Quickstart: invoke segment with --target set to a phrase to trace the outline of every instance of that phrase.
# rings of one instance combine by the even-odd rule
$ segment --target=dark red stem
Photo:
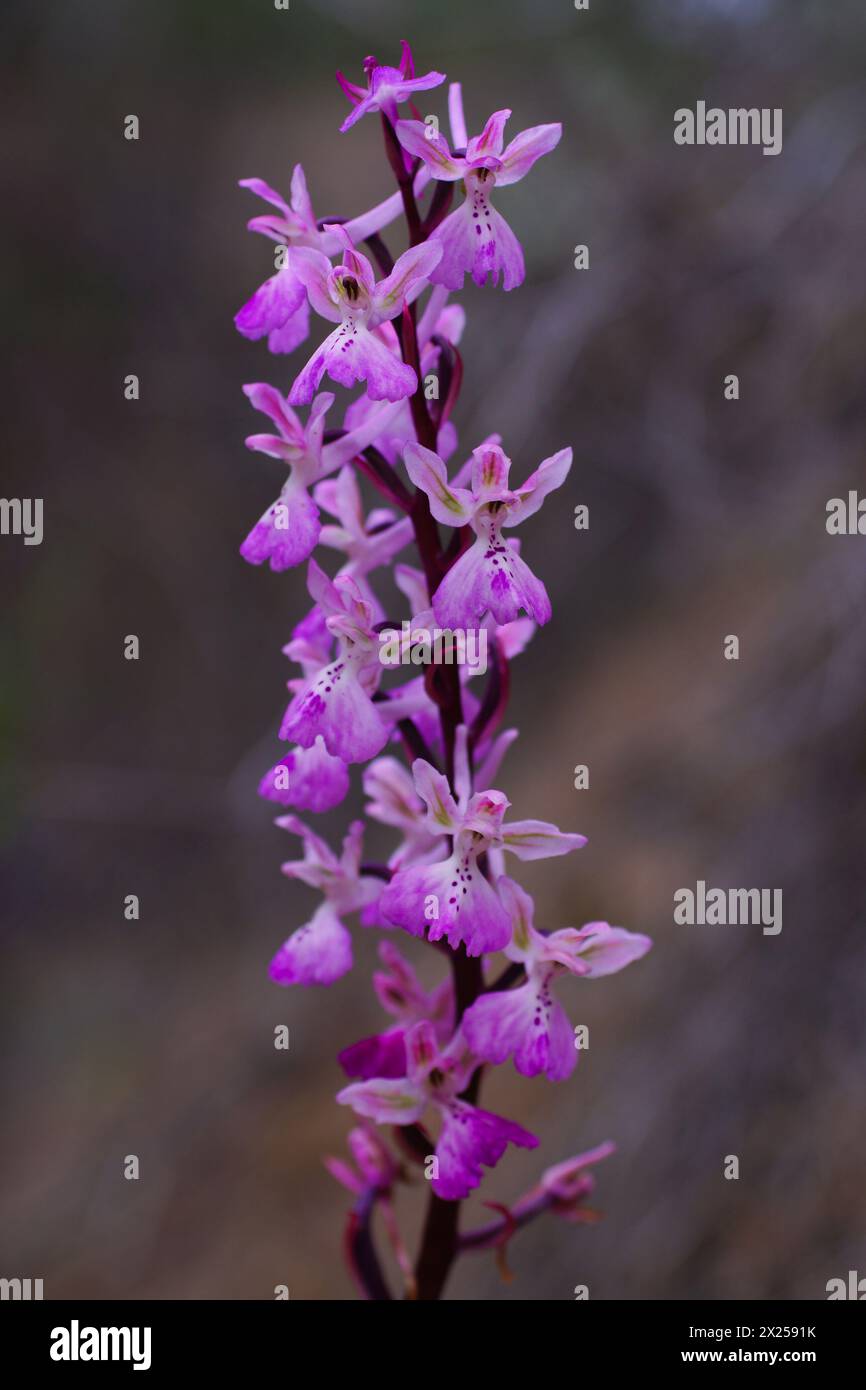
[[[459,1248],[460,1202],[442,1200],[431,1191],[416,1269],[418,1299],[425,1302],[439,1299]],[[421,243],[450,207],[450,191],[435,193],[426,222],[420,216],[412,187],[417,163],[407,170],[405,157],[390,121],[383,114],[382,123],[386,153],[401,192],[411,246]],[[439,430],[425,399],[414,306],[404,306],[402,320],[396,323],[403,360],[414,369],[418,386],[409,401],[417,443],[435,452]],[[409,511],[420,559],[431,598],[454,558],[444,555],[438,528],[425,493],[416,488]],[[456,729],[464,722],[458,665],[445,665],[428,687],[439,706],[446,773],[453,788]],[[462,946],[450,954],[454,982],[457,1020],[485,989],[480,957],[469,957]],[[453,407],[462,380],[462,364],[457,353],[450,355],[446,400],[441,410],[444,419]],[[477,1069],[463,1095],[472,1103],[477,1098],[482,1072]],[[381,267],[388,263],[389,254],[380,239],[370,247]],[[418,731],[412,726],[400,729],[410,746]]]

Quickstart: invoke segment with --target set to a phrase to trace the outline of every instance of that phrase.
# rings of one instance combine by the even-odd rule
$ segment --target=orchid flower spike
[[[417,77],[408,42],[394,68],[368,56],[360,83],[336,74],[350,105],[343,131],[374,114],[395,192],[355,217],[316,218],[301,164],[295,165],[288,198],[259,178],[242,182],[265,205],[248,227],[274,244],[274,267],[234,320],[241,335],[288,354],[309,338],[312,308],[329,326],[285,394],[260,381],[243,389],[269,423],[246,440],[249,449],[277,461],[279,492],[240,545],[244,560],[279,572],[304,563],[311,605],[303,603],[278,642],[293,665],[279,736],[289,743],[259,783],[259,795],[282,809],[278,827],[301,839],[303,855],[282,865],[284,875],[317,891],[318,904],[272,957],[269,974],[277,985],[331,986],[353,967],[350,919],[385,934],[372,984],[386,1017],[371,1034],[342,1038],[338,1058],[348,1081],[336,1098],[362,1118],[348,1137],[348,1155],[327,1159],[328,1169],[351,1197],[343,1241],[348,1266],[364,1298],[389,1300],[395,1273],[407,1299],[438,1299],[452,1258],[471,1250],[494,1250],[501,1270],[513,1233],[545,1212],[575,1222],[598,1218],[588,1204],[595,1165],[613,1150],[607,1143],[550,1168],[517,1200],[489,1202],[499,1215],[475,1230],[442,1218],[441,1201],[461,1202],[512,1145],[532,1149],[539,1142],[528,1129],[477,1104],[485,1068],[512,1062],[520,1074],[563,1080],[578,1060],[574,1034],[557,994],[563,977],[593,978],[620,970],[649,950],[649,938],[599,921],[551,932],[535,929],[533,899],[506,874],[509,854],[524,861],[567,855],[587,842],[543,819],[511,820],[500,769],[517,732],[506,715],[512,664],[551,615],[551,598],[510,529],[532,516],[569,475],[573,451],[563,447],[515,486],[499,433],[489,433],[467,457],[454,422],[464,377],[464,308],[449,297],[467,278],[510,290],[524,281],[524,250],[492,200],[559,144],[560,124],[533,126],[505,144],[508,108],[493,112],[480,134],[468,138],[459,83],[448,88],[449,138],[415,107],[416,95],[446,82],[437,70]],[[433,1192],[417,1258],[409,1255],[394,1199],[398,1185],[410,1184],[420,1162]],[[336,852],[297,813],[328,813],[363,787],[365,821],[354,821]],[[338,419],[324,378],[354,391]],[[362,856],[363,825],[376,822],[373,858]],[[373,1125],[396,1125],[393,1154]],[[402,243],[377,235],[399,216]],[[384,1235],[394,1256],[385,1267],[376,1246]],[[327,574],[318,562],[319,545],[334,560]],[[465,195],[452,211],[453,186],[460,181]],[[480,960],[501,950],[512,964]]]

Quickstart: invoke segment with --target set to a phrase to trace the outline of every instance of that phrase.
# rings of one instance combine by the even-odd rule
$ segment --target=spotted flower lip
[[[332,809],[344,800],[349,790],[348,770],[342,760],[328,753],[320,734],[309,748],[296,748],[286,754],[263,777],[259,785],[259,795],[266,800],[320,814]]]
[[[415,789],[427,808],[426,823],[431,833],[452,837],[453,851],[438,862],[409,865],[397,871],[380,898],[379,908],[385,919],[416,936],[435,941],[445,937],[453,949],[463,943],[470,956],[503,949],[512,938],[511,919],[506,905],[478,866],[478,857],[493,848],[502,848],[525,860],[563,855],[586,844],[585,836],[561,832],[554,824],[535,820],[504,822],[504,816],[510,804],[503,792],[493,789],[471,794],[466,760],[467,732],[463,725],[458,732],[456,781],[459,801],[452,796],[447,779],[423,759],[416,759],[412,767]]]
[[[414,369],[400,360],[375,329],[397,316],[423,289],[442,254],[440,245],[429,241],[410,248],[398,258],[390,275],[377,283],[369,259],[355,249],[344,227],[331,228],[344,244],[342,264],[332,268],[327,255],[307,247],[290,252],[291,268],[305,287],[311,305],[320,316],[340,326],[319,346],[295,381],[288,398],[292,405],[309,403],[325,372],[347,388],[359,381],[365,381],[370,400],[398,402],[416,391],[418,382]]]
[[[522,180],[537,160],[557,146],[563,129],[559,123],[535,126],[520,133],[504,148],[504,127],[512,112],[506,108],[492,113],[480,135],[467,139],[459,84],[452,84],[449,96],[453,138],[460,148],[452,151],[444,137],[418,120],[400,120],[394,128],[405,151],[422,161],[434,179],[455,182],[463,179],[466,195],[463,203],[434,230],[431,238],[442,243],[444,253],[430,280],[454,290],[461,289],[467,272],[482,287],[489,279],[495,286],[501,277],[505,291],[518,287],[526,276],[522,248],[507,222],[493,206],[489,195],[494,187],[504,187]]]
[[[531,897],[513,881],[503,876],[497,886],[512,923],[512,942],[504,948],[506,956],[525,965],[527,982],[517,988],[485,994],[472,1004],[462,1019],[467,1043],[476,1055],[498,1065],[513,1055],[516,1070],[527,1077],[544,1073],[550,1081],[565,1080],[574,1069],[578,1057],[571,1025],[553,990],[554,982],[564,973],[590,978],[611,974],[645,955],[652,945],[648,937],[600,922],[590,923],[580,929],[569,928],[544,936],[533,927],[534,906]]]
[[[477,538],[448,571],[433,596],[433,611],[442,627],[467,627],[490,612],[498,625],[510,624],[524,611],[541,625],[551,619],[551,605],[544,584],[535,576],[518,551],[515,541],[502,537],[503,528],[518,525],[539,510],[546,496],[564,483],[572,464],[572,450],[566,447],[543,461],[522,486],[513,491],[509,486],[510,461],[497,443],[486,443],[473,452],[471,487],[449,485],[445,463],[432,451],[410,441],[404,449],[404,463],[414,484],[427,494],[434,518],[453,527],[470,526]]]
[[[377,755],[389,737],[390,729],[372,698],[381,679],[382,667],[378,657],[378,642],[371,624],[373,612],[351,577],[343,576],[331,581],[312,558],[308,568],[308,586],[311,596],[324,613],[327,630],[337,638],[340,650],[338,657],[302,682],[287,710],[280,729],[280,737],[292,740],[308,749],[320,734],[328,752],[346,763],[363,762]]]
[[[422,1020],[406,1034],[407,1076],[400,1078],[376,1078],[352,1084],[338,1093],[337,1102],[351,1106],[355,1112],[380,1124],[408,1125],[417,1123],[431,1105],[440,1115],[442,1127],[435,1149],[438,1170],[431,1183],[434,1193],[444,1200],[461,1200],[481,1184],[481,1166],[495,1167],[510,1143],[523,1148],[536,1148],[539,1140],[516,1123],[478,1108],[458,1097],[477,1063],[467,1052],[459,1031],[448,1047],[441,1051],[431,1022]]]
[[[393,124],[396,120],[398,104],[410,100],[415,92],[433,89],[446,80],[446,75],[432,71],[420,77],[414,76],[414,64],[411,47],[406,40],[401,40],[401,60],[398,68],[380,64],[373,55],[366,59],[364,65],[368,80],[367,88],[352,82],[339,70],[336,75],[338,83],[352,104],[352,109],[339,128],[344,134],[366,115],[375,112],[382,112]]]

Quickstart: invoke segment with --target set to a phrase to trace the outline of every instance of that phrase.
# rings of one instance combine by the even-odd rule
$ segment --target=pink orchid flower
[[[364,807],[367,816],[402,832],[402,841],[389,857],[388,867],[395,870],[413,862],[425,861],[443,847],[441,833],[431,830],[427,822],[425,805],[416,792],[413,777],[407,768],[394,757],[381,757],[370,764],[363,774],[363,791],[369,799]]]
[[[332,227],[344,243],[343,261],[333,269],[327,256],[309,247],[290,252],[291,267],[304,285],[313,308],[324,318],[340,326],[321,344],[296,379],[289,396],[290,404],[309,404],[325,372],[345,387],[365,380],[370,400],[397,402],[414,393],[418,384],[415,370],[400,360],[375,329],[398,315],[406,302],[410,302],[421,293],[441,256],[441,246],[430,241],[410,248],[398,258],[390,275],[377,283],[369,259],[357,251],[344,228]]]
[[[309,494],[309,489],[323,477],[346,463],[370,444],[379,429],[387,426],[396,407],[380,405],[352,430],[331,443],[323,445],[325,417],[335,398],[328,392],[319,393],[312,403],[307,421],[304,425],[286,399],[273,387],[263,383],[244,386],[244,391],[254,408],[267,415],[277,427],[278,434],[258,434],[247,437],[246,444],[249,449],[279,460],[290,468],[289,475],[276,501],[266,510],[242,544],[241,555],[250,563],[258,565],[267,562],[273,571],[280,572],[301,563],[309,557],[320,538],[321,530],[318,507]]]
[[[417,1023],[426,1020],[432,1025],[438,1043],[443,1046],[452,1035],[454,1028],[454,993],[451,981],[447,978],[432,991],[425,991],[411,965],[391,942],[384,941],[379,944],[379,955],[385,969],[374,973],[373,980],[375,992],[384,1010],[397,1020],[397,1024],[383,1033],[364,1039],[340,1052],[338,1060],[348,1076],[369,1079],[377,1077],[402,1077],[406,1075],[407,1061],[405,1042],[407,1034]]]
[[[304,285],[286,263],[266,280],[234,317],[238,332],[254,341],[267,335],[269,350],[275,353],[289,353],[307,338],[309,331],[309,310]],[[291,185],[291,206],[287,205],[282,196],[263,180],[256,178],[242,180],[240,184],[277,209],[277,213],[260,216],[250,220],[247,227],[285,245],[308,246],[323,249],[323,238],[315,220],[302,165],[294,167]]]
[[[423,161],[434,180],[464,181],[465,201],[434,230],[431,239],[442,243],[443,255],[430,280],[454,290],[462,289],[465,273],[470,273],[476,284],[482,286],[490,279],[495,286],[501,274],[505,291],[521,285],[525,275],[523,251],[509,225],[489,201],[493,186],[503,187],[520,181],[539,158],[553,150],[561,138],[562,126],[558,123],[536,126],[522,132],[503,150],[505,125],[512,112],[508,109],[497,111],[489,119],[480,135],[467,140],[458,85],[453,83],[451,95],[452,134],[458,149],[453,152],[443,136],[418,120],[400,120],[394,127],[404,150]]]
[[[553,1209],[560,1214],[566,1215],[594,1189],[595,1177],[587,1170],[612,1155],[616,1150],[615,1144],[606,1140],[592,1149],[562,1161],[544,1171],[539,1181],[538,1190],[548,1195],[552,1201]]]
[[[404,449],[404,463],[413,482],[427,494],[435,519],[454,528],[469,525],[475,534],[475,542],[448,571],[433,597],[433,610],[440,626],[468,628],[489,612],[499,625],[510,624],[523,609],[540,625],[551,619],[551,604],[545,588],[522,559],[514,541],[502,538],[502,529],[520,524],[538,510],[547,495],[562,485],[571,467],[572,451],[569,447],[544,460],[519,489],[509,489],[510,462],[498,444],[485,444],[474,450],[470,488],[449,486],[445,465],[436,453],[411,442]]]
[[[432,71],[421,77],[415,77],[411,47],[406,40],[401,40],[401,57],[399,68],[382,65],[371,55],[364,60],[364,67],[368,80],[366,89],[352,82],[338,69],[336,76],[338,83],[354,107],[339,128],[344,133],[369,113],[382,112],[393,125],[396,120],[398,104],[410,100],[415,92],[434,88],[446,80],[445,74]]]
[[[499,1268],[503,1268],[502,1256],[509,1241],[521,1227],[526,1225],[542,1212],[547,1211],[564,1220],[575,1224],[595,1220],[597,1215],[583,1204],[595,1189],[595,1176],[588,1170],[615,1152],[615,1145],[608,1141],[545,1170],[535,1186],[503,1210],[503,1217],[483,1227],[468,1231],[461,1238],[461,1247],[465,1250],[477,1251],[489,1249],[499,1250]]]
[[[496,846],[526,860],[564,855],[586,844],[585,836],[565,833],[546,821],[528,820],[504,823],[504,815],[511,803],[502,791],[488,790],[470,795],[466,753],[466,728],[461,726],[456,754],[458,765],[455,780],[459,801],[455,801],[446,778],[423,759],[416,759],[412,768],[416,791],[427,807],[427,825],[431,832],[452,837],[453,852],[433,864],[414,864],[397,871],[383,893],[378,907],[386,920],[416,936],[435,941],[445,936],[453,949],[463,942],[469,956],[502,949],[511,941],[511,919],[508,909],[478,866],[478,857]]]
[[[402,1078],[377,1078],[352,1084],[338,1093],[337,1102],[349,1105],[359,1114],[381,1124],[408,1125],[417,1123],[431,1105],[438,1112],[443,1124],[435,1149],[438,1171],[431,1184],[436,1195],[445,1200],[461,1200],[482,1182],[481,1165],[492,1167],[498,1163],[509,1143],[526,1148],[537,1148],[537,1138],[513,1122],[476,1107],[458,1098],[478,1062],[454,1044],[443,1053],[439,1051],[432,1023],[420,1022],[406,1035],[407,1075]]]
[[[353,822],[343,844],[342,855],[338,858],[326,843],[297,818],[290,815],[276,820],[279,827],[301,837],[304,850],[303,860],[284,863],[281,871],[288,877],[302,881],[322,892],[324,900],[307,923],[292,933],[271,962],[269,975],[277,984],[330,985],[351,969],[353,961],[351,936],[341,919],[341,915],[362,908],[378,891],[378,882],[360,872],[363,821]]]
[[[289,353],[307,339],[309,332],[309,306],[305,288],[292,266],[288,256],[282,266],[261,285],[235,316],[235,325],[241,334],[252,341],[267,336],[269,349],[273,354]],[[289,206],[280,193],[260,178],[241,179],[240,184],[277,210],[255,217],[246,224],[249,229],[286,248],[309,247],[331,257],[342,249],[342,239],[331,230],[322,230],[315,218],[302,166],[298,163],[293,171]],[[361,241],[388,225],[402,210],[402,200],[399,192],[344,225],[346,233],[353,241]],[[430,177],[425,167],[416,177],[414,187],[416,194],[422,191]]]
[[[578,1060],[570,1021],[553,993],[554,982],[564,974],[592,978],[614,973],[647,953],[651,946],[649,937],[596,921],[579,929],[569,928],[544,936],[533,927],[534,906],[531,897],[509,878],[500,878],[497,887],[512,923],[512,941],[504,948],[506,956],[525,965],[527,982],[518,988],[482,995],[465,1013],[463,1023],[467,1043],[475,1054],[489,1062],[501,1063],[512,1054],[517,1072],[530,1077],[543,1072],[551,1081],[563,1080],[571,1074]]]

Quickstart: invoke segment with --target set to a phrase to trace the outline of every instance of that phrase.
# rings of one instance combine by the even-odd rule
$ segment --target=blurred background
[[[1,539],[2,1003],[1,1275],[44,1278],[46,1298],[266,1298],[283,1282],[293,1299],[354,1297],[339,1251],[348,1200],[320,1163],[342,1150],[351,1118],[335,1101],[338,1049],[383,1023],[369,984],[379,932],[357,933],[357,970],[328,991],[282,991],[266,976],[270,957],[316,899],[278,871],[295,850],[255,791],[275,755],[289,669],[280,649],[307,605],[301,571],[279,576],[243,564],[237,547],[282,480],[280,467],[245,450],[244,435],[262,427],[240,391],[246,381],[288,385],[305,356],[278,359],[236,335],[231,316],[270,271],[271,247],[244,227],[261,208],[236,180],[258,175],[287,193],[293,163],[303,161],[317,214],[350,217],[392,191],[375,120],[339,135],[346,107],[333,70],[358,77],[366,53],[395,62],[400,37],[412,40],[419,73],[435,67],[463,81],[470,132],[504,104],[514,109],[510,130],[561,119],[562,145],[498,201],[527,251],[527,283],[511,294],[466,285],[465,386],[457,414],[462,458],[491,429],[501,431],[518,480],[565,442],[576,449],[570,481],[520,533],[554,600],[554,619],[513,669],[513,721],[523,730],[499,777],[519,816],[542,816],[590,837],[580,856],[520,867],[545,927],[603,918],[653,935],[654,952],[620,976],[562,990],[572,1021],[590,1026],[590,1048],[567,1084],[525,1080],[504,1066],[485,1082],[485,1102],[540,1135],[538,1152],[510,1152],[482,1188],[485,1199],[513,1201],[547,1165],[610,1138],[619,1151],[598,1170],[598,1225],[537,1222],[512,1245],[513,1283],[502,1284],[490,1254],[463,1259],[447,1290],[452,1299],[570,1299],[579,1282],[597,1299],[824,1298],[826,1280],[864,1267],[864,734],[866,540],[826,534],[826,500],[866,484],[863,469],[865,24],[855,0],[624,0],[577,14],[568,0],[505,0],[493,6],[329,0],[277,12],[269,1],[4,0],[2,20],[4,315],[2,495],[45,498],[44,544]],[[673,110],[696,103],[784,108],[784,153],[674,146]],[[673,893],[696,884],[784,889],[784,928],[674,926]],[[348,803],[320,823],[334,839],[360,804],[358,771]],[[415,1187],[398,1208],[411,1244],[426,1193]],[[441,961],[406,937],[406,950],[432,981]],[[124,1155],[140,1156],[141,1181],[123,1180]],[[725,635],[740,636],[740,662],[722,659]],[[141,400],[124,401],[124,376],[140,375]],[[141,660],[122,659],[128,633],[140,636]],[[573,790],[574,765],[589,765],[590,789]],[[128,893],[140,895],[141,920],[123,920]],[[589,245],[590,270],[572,269],[576,244]],[[740,401],[723,399],[723,378],[739,375]],[[292,1030],[288,1054],[272,1047],[279,1023]],[[139,142],[122,138],[128,113],[140,116]],[[590,530],[574,531],[576,505],[590,507]],[[730,1154],[740,1157],[740,1180],[722,1177]],[[445,87],[423,106],[445,116]]]

